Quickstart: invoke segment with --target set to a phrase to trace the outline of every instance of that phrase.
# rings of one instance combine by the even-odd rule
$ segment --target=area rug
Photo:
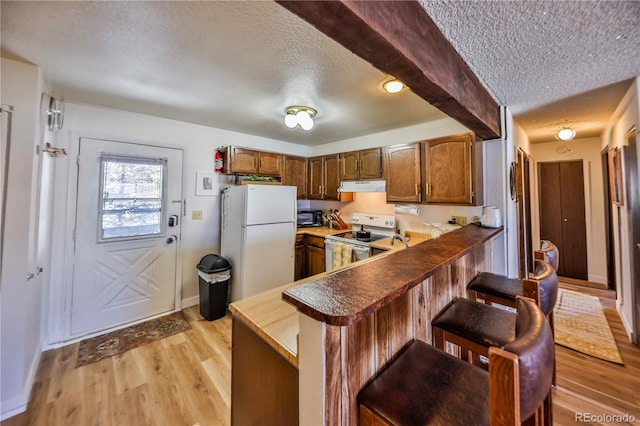
[[[191,328],[188,322],[181,311],[169,315],[151,320],[89,339],[86,339],[80,342],[76,367],[93,363],[143,345],[187,330]]]
[[[595,357],[618,364],[624,364],[598,297],[588,295],[565,289],[559,289],[558,300],[554,311],[555,343]]]

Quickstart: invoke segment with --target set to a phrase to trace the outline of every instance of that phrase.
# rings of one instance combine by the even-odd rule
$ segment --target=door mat
[[[76,367],[93,363],[143,345],[190,329],[191,327],[182,312],[176,312],[169,315],[151,320],[102,335],[84,340],[80,342]]]
[[[623,361],[598,297],[588,295],[565,289],[559,289],[558,298],[554,311],[555,343],[583,353],[592,356],[611,362],[624,365]]]

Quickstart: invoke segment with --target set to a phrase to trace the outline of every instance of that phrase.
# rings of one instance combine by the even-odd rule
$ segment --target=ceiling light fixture
[[[386,81],[383,85],[384,90],[391,94],[400,92],[405,86],[402,82],[396,79]]]
[[[560,140],[567,141],[572,139],[575,137],[576,133],[571,127],[561,127],[558,131],[556,135],[556,138]]]
[[[284,121],[285,125],[289,128],[294,128],[299,125],[303,130],[307,131],[311,130],[314,126],[313,118],[317,114],[316,110],[310,107],[302,106],[291,106],[286,109],[286,115]]]

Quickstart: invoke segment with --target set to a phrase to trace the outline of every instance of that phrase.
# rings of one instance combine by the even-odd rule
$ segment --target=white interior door
[[[76,215],[74,268],[71,304],[71,336],[84,335],[138,320],[174,309],[176,296],[176,270],[181,220],[182,150],[143,145],[83,138],[80,142]]]

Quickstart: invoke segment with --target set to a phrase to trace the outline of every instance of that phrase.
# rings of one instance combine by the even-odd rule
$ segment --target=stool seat
[[[432,321],[432,326],[455,335],[484,347],[488,348],[492,346],[501,348],[515,339],[516,314],[507,310],[499,309],[486,304],[462,298],[457,298],[438,314]]]
[[[503,275],[486,272],[481,272],[472,279],[466,289],[473,291],[498,297],[510,300],[515,304],[516,296],[523,294],[523,284],[522,280],[518,279],[509,278]]]
[[[489,425],[490,414],[489,397],[489,374],[485,371],[441,351],[422,341],[414,340],[397,359],[359,393],[358,402],[378,417],[393,425],[449,425],[454,426]]]

